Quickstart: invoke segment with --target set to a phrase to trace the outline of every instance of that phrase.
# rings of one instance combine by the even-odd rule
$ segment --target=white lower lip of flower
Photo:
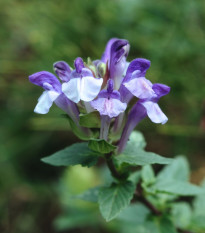
[[[152,122],[157,123],[165,124],[168,120],[167,116],[163,113],[158,104],[151,101],[145,101],[145,102],[141,104],[146,108],[148,117],[150,118]]]
[[[70,82],[64,83],[62,85],[62,92],[71,100],[76,103],[77,103],[81,100],[88,102],[93,100],[98,94],[100,91],[103,81],[103,79],[101,78],[99,79],[89,76],[85,77],[79,78],[74,78],[69,81]]]
[[[49,110],[53,103],[53,101],[55,101],[60,94],[60,93],[53,91],[44,91],[42,95],[39,97],[38,102],[34,110],[35,113],[42,114],[46,114],[50,111]]]

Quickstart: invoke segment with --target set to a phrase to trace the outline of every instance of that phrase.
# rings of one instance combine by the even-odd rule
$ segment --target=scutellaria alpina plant
[[[73,68],[63,61],[55,62],[53,66],[56,75],[46,71],[37,72],[29,77],[30,82],[43,88],[44,92],[40,97],[34,111],[39,114],[47,114],[53,103],[63,110],[69,120],[72,131],[84,142],[74,144],[41,160],[54,166],[67,166],[80,164],[89,167],[95,165],[100,158],[104,159],[113,179],[109,186],[98,187],[95,191],[102,216],[108,221],[118,217],[119,213],[123,211],[132,202],[141,202],[148,212],[143,224],[146,230],[147,223],[157,221],[160,226],[166,225],[173,230],[165,233],[183,231],[187,226],[176,225],[174,218],[170,213],[170,202],[175,200],[180,195],[197,195],[201,193],[201,188],[188,183],[187,177],[183,180],[175,180],[174,167],[178,167],[179,162],[182,166],[182,173],[186,162],[184,158],[180,157],[174,160],[144,150],[146,144],[141,133],[132,130],[147,116],[153,123],[164,124],[169,120],[158,105],[159,99],[170,92],[170,86],[158,83],[152,83],[146,77],[146,73],[150,66],[150,61],[143,58],[137,58],[128,63],[127,58],[130,48],[129,41],[122,39],[112,38],[107,44],[101,59],[92,61],[89,57],[85,63],[81,57],[75,59]],[[156,177],[150,164],[168,164]],[[158,230],[154,232],[166,232]],[[90,195],[94,194],[89,190]]]

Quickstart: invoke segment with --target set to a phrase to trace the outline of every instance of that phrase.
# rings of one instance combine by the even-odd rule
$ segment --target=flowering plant
[[[44,91],[40,97],[34,111],[40,114],[47,114],[53,102],[65,112],[70,123],[72,130],[83,142],[74,144],[50,156],[43,158],[42,162],[57,166],[68,166],[80,164],[84,166],[94,166],[100,158],[104,159],[113,178],[112,182],[107,186],[98,187],[90,190],[80,197],[89,195],[98,201],[102,216],[108,221],[115,219],[127,209],[131,202],[142,203],[141,207],[137,206],[136,208],[146,208],[147,212],[142,223],[136,225],[135,229],[140,226],[146,230],[142,232],[186,232],[190,224],[176,223],[176,217],[172,213],[175,207],[170,207],[170,203],[175,201],[178,196],[200,195],[204,190],[188,182],[188,168],[185,160],[182,156],[175,159],[166,158],[151,152],[145,151],[145,142],[141,133],[133,131],[140,121],[147,117],[154,123],[165,124],[168,119],[158,105],[159,99],[170,92],[170,87],[159,83],[152,84],[145,76],[150,66],[150,60],[138,58],[130,62],[126,61],[130,47],[128,40],[113,38],[107,44],[101,59],[92,61],[88,59],[86,63],[80,57],[75,59],[73,69],[64,61],[55,62],[53,66],[57,77],[52,73],[45,71],[38,72],[28,77],[31,83],[43,87]],[[169,164],[155,176],[152,164]],[[166,230],[165,226],[171,230]],[[152,231],[149,229],[157,229]]]

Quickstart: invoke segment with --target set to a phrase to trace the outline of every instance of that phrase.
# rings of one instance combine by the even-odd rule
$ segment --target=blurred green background
[[[90,223],[83,232],[79,226],[81,220],[68,217],[60,225],[61,231],[54,226],[54,219],[63,212],[61,202],[71,193],[77,193],[100,182],[97,170],[84,170],[78,167],[70,169],[51,167],[40,162],[40,158],[50,154],[78,140],[71,132],[65,119],[60,117],[61,111],[54,105],[48,115],[39,115],[32,113],[38,98],[42,94],[42,89],[29,83],[27,76],[37,71],[46,70],[52,72],[52,64],[59,60],[66,60],[72,67],[74,59],[78,56],[85,58],[96,59],[100,57],[108,40],[112,37],[123,38],[129,40],[131,47],[128,61],[140,56],[151,60],[152,64],[146,76],[153,82],[159,82],[171,86],[171,93],[162,99],[160,105],[169,118],[167,125],[154,125],[147,119],[140,124],[139,128],[145,135],[148,144],[147,149],[166,156],[172,157],[178,154],[185,154],[190,162],[193,173],[192,178],[193,182],[199,183],[205,174],[205,47],[205,2],[201,0],[156,1],[138,0],[63,0],[59,1],[47,0],[0,0],[0,135],[0,232],[24,233],[89,232],[111,232],[112,228],[106,230],[102,219],[97,228],[94,223]],[[75,216],[72,212],[71,202],[67,199],[69,216]],[[75,204],[86,207],[85,203]]]

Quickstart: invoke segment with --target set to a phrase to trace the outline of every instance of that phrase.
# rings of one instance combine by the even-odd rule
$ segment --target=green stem
[[[159,210],[150,202],[143,196],[143,191],[140,181],[137,186],[136,193],[134,197],[133,201],[139,201],[143,203],[155,216],[161,216],[162,214],[163,213]]]
[[[122,179],[122,175],[117,171],[112,159],[112,154],[110,153],[108,154],[106,154],[105,157],[107,165],[113,177],[119,180],[120,180]]]

